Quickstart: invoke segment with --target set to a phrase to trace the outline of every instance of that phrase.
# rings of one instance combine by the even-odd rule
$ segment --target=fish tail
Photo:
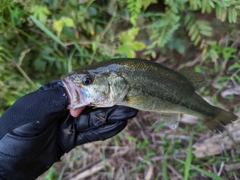
[[[218,132],[223,132],[225,130],[225,126],[230,123],[238,119],[238,118],[239,117],[234,114],[226,111],[222,109],[216,107],[214,112],[214,116],[210,118],[211,117],[206,118],[204,121],[204,123],[210,130]]]

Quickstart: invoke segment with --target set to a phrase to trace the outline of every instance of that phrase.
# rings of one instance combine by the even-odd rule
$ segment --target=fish
[[[79,108],[88,106],[101,107],[111,107],[117,105],[126,106],[140,110],[161,113],[165,119],[165,122],[174,129],[178,125],[180,114],[187,114],[195,116],[207,126],[211,131],[220,132],[224,131],[226,125],[238,119],[236,115],[223,109],[214,106],[205,101],[201,96],[196,93],[196,90],[201,87],[206,83],[206,77],[200,73],[185,71],[179,72],[152,61],[143,59],[131,58],[120,58],[118,59],[113,59],[78,68],[66,75],[63,75],[61,78],[70,100],[69,109]]]

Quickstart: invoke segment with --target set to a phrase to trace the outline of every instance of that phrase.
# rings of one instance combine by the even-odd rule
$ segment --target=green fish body
[[[116,105],[121,105],[130,107],[145,111],[149,111],[173,114],[189,114],[197,117],[201,120],[212,130],[220,131],[224,130],[224,126],[236,120],[238,117],[231,113],[217,107],[210,105],[194,91],[201,85],[204,80],[203,75],[196,73],[189,73],[185,72],[181,73],[178,72],[163,66],[157,63],[142,59],[114,59],[92,65],[80,68],[72,72],[68,75],[61,77],[64,83],[68,92],[71,102],[68,108],[75,108],[87,106],[108,107]]]

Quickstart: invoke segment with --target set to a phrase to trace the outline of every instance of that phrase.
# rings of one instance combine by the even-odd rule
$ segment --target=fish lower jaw
[[[65,78],[65,80],[63,77],[62,81],[64,85],[65,91],[67,92],[68,100],[69,105],[68,105],[67,109],[74,109],[84,107],[89,105],[88,101],[87,103],[86,100],[86,96],[84,92],[71,81],[69,79]]]
[[[67,108],[68,109],[75,109],[84,107],[89,106],[89,104],[77,103],[79,104],[74,103],[76,104],[69,104]]]

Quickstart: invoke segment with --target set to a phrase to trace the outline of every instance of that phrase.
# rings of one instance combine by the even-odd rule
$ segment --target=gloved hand
[[[115,106],[111,108],[101,108],[93,109],[89,106],[76,118],[72,117],[66,108],[68,104],[67,96],[61,81],[54,81],[42,87],[38,90],[22,97],[15,102],[0,118],[0,179],[15,180],[32,180],[36,178],[51,167],[54,162],[60,161],[60,158],[64,153],[69,151],[78,145],[94,141],[104,140],[115,135],[125,128],[127,124],[127,119],[134,117],[137,113],[137,110],[131,108],[120,106]]]

